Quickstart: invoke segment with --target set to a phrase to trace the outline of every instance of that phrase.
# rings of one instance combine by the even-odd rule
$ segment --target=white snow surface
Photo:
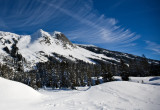
[[[42,94],[39,93],[30,87],[27,86],[21,83],[5,79],[0,77],[0,110],[34,110],[35,107],[36,109],[36,104],[41,101]]]
[[[118,81],[110,82],[90,87],[82,87],[76,88],[79,90],[63,90],[41,89],[38,91],[36,91],[29,87],[23,84],[17,82],[11,81],[1,78],[0,79],[0,110],[159,110],[160,106],[160,96],[159,92],[160,90],[160,86],[132,82],[122,81]],[[156,80],[160,82],[159,78]],[[152,79],[150,77],[151,81],[154,77],[153,76]],[[42,95],[38,94],[41,93]]]
[[[154,85],[159,85],[160,87],[160,76],[150,76],[148,77],[129,77],[129,81],[132,82],[140,83]],[[114,76],[115,79],[120,81],[121,79],[122,78],[118,76]]]

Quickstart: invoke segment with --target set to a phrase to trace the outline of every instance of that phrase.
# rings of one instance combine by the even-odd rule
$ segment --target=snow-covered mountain
[[[59,59],[55,54],[61,55],[62,56],[73,61],[79,60],[83,60],[85,62],[93,63],[95,62],[90,59],[95,59],[104,61],[107,60],[113,60],[117,62],[119,61],[111,57],[108,57],[102,54],[98,54],[90,51],[78,46],[78,45],[71,43],[65,35],[60,32],[54,31],[56,32],[50,33],[46,32],[41,29],[31,35],[20,35],[8,32],[4,32],[0,31],[0,54],[4,56],[9,56],[16,57],[17,53],[18,54],[22,55],[22,57],[26,58],[24,59],[34,64],[38,62],[44,62],[48,60],[48,56],[52,56],[58,59]]]
[[[74,44],[70,41],[68,39],[63,33],[55,31],[55,32],[50,33],[46,32],[41,29],[31,35],[20,35],[8,32],[6,32],[0,31],[0,61],[3,62],[7,62],[4,60],[7,56],[7,59],[16,59],[19,61],[24,60],[31,67],[37,63],[40,62],[45,62],[49,60],[49,57],[52,57],[60,61],[62,57],[69,60],[74,61],[81,60],[88,63],[93,63],[100,62],[111,63],[116,64],[120,62],[120,59],[129,60],[127,59],[142,58],[137,56],[129,54],[118,52],[111,51],[94,46],[84,45],[80,45]],[[149,61],[157,63],[159,61],[151,60]]]

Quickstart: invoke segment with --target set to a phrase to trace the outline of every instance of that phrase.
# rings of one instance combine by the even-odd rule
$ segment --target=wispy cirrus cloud
[[[145,41],[145,42],[147,45],[146,49],[152,50],[155,54],[159,54],[160,56],[160,44],[158,44],[154,42],[149,41]]]
[[[73,5],[77,8],[74,8],[74,10],[75,11],[68,9],[68,7],[61,7],[55,4],[53,4],[46,2],[41,2],[47,5],[57,9],[59,11],[71,17],[79,22],[80,22],[77,27],[79,28],[76,28],[67,34],[70,36],[70,39],[75,40],[83,41],[85,39],[86,42],[93,43],[108,43],[127,44],[132,42],[139,38],[141,36],[136,35],[136,34],[131,32],[129,29],[125,29],[120,26],[117,26],[117,22],[119,22],[114,18],[107,18],[103,15],[99,15],[93,11],[96,11],[92,9],[92,1],[88,2],[87,3],[83,1],[86,7],[84,7],[80,5]],[[72,22],[71,20],[70,22]],[[79,10],[80,9],[82,10]]]
[[[52,27],[59,27],[58,30],[64,32],[72,41],[87,42],[85,43],[96,44],[105,43],[107,44],[120,46],[124,47],[129,46],[134,46],[137,44],[132,42],[136,41],[135,40],[139,39],[140,36],[135,33],[131,32],[130,30],[125,28],[122,26],[117,25],[118,21],[114,18],[108,18],[104,15],[99,14],[93,7],[93,1],[91,0],[73,0],[70,2],[67,0],[44,0],[46,1],[40,0],[28,0],[24,2],[23,0],[16,0],[19,2],[11,4],[13,5],[13,12],[12,9],[4,11],[2,15],[6,13],[12,13],[6,17],[4,18],[9,22],[4,22],[6,23],[5,25],[13,28],[20,29],[24,27],[28,27],[28,29],[31,27],[37,27],[41,28],[49,26],[48,25],[48,23]],[[7,1],[10,2],[8,1],[10,0],[5,0],[7,5]]]

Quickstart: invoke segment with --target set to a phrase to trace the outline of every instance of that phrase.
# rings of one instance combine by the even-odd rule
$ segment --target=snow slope
[[[39,90],[39,93],[31,88],[23,84],[17,82],[11,81],[1,78],[0,79],[0,110],[159,110],[160,106],[160,96],[159,92],[160,90],[160,86],[145,84],[137,83],[133,82],[119,81],[110,82],[88,88],[89,87],[81,87],[77,89],[79,90],[54,90],[48,89],[44,90],[44,89]],[[42,95],[39,94],[41,93]]]
[[[40,102],[42,95],[30,87],[27,86],[21,83],[5,79],[0,77],[0,110],[34,110],[35,107],[36,109],[36,105],[39,101]]]

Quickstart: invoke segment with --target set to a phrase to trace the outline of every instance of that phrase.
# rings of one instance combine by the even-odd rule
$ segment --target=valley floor
[[[131,77],[131,81],[130,82],[122,81],[118,81],[110,82],[90,87],[82,87],[76,88],[79,90],[62,90],[40,89],[38,92],[33,90],[31,88],[19,83],[1,78],[0,79],[0,110],[159,110],[160,106],[160,86],[155,84],[160,84],[160,78],[158,77]],[[16,92],[12,92],[12,89],[14,89],[14,85],[18,85],[18,87],[22,87]],[[119,76],[115,78],[120,80]],[[8,87],[13,87],[9,89],[8,88]],[[20,98],[16,98],[17,95],[17,97],[22,97]],[[143,79],[143,84],[141,83],[142,81]],[[18,89],[17,86],[16,89]],[[22,89],[25,88],[27,89]],[[6,95],[9,94],[11,95]]]

